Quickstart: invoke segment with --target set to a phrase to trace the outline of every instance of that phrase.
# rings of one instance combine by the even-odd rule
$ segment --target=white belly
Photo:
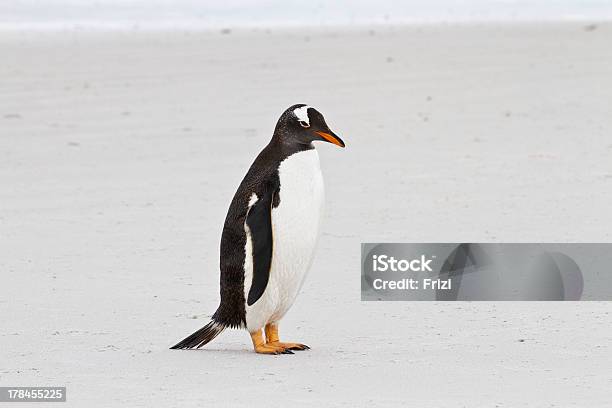
[[[261,298],[251,306],[246,305],[246,314],[247,330],[252,331],[258,330],[268,323],[279,321],[291,307],[302,285],[312,262],[316,245],[318,240],[320,223],[323,211],[324,199],[324,188],[317,151],[313,149],[292,155],[282,162],[279,168],[280,186],[280,205],[272,210],[273,254],[268,284]],[[252,261],[251,240],[247,233],[247,242],[245,266],[245,298],[247,297],[252,281],[252,265],[246,265]]]

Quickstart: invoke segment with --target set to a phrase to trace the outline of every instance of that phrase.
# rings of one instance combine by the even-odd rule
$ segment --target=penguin
[[[324,203],[324,185],[317,151],[312,142],[323,141],[344,148],[345,144],[328,126],[322,114],[314,108],[304,104],[296,104],[284,111],[277,122],[272,138],[254,161],[238,188],[229,207],[222,232],[220,248],[220,304],[208,324],[175,345],[170,349],[188,349],[199,348],[211,341],[227,328],[243,328],[249,332],[255,352],[263,354],[293,354],[292,350],[308,350],[309,346],[299,343],[281,342],[278,333],[279,323],[294,303],[312,263],[318,238]]]

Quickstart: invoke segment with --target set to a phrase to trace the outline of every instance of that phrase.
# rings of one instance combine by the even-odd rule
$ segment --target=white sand
[[[317,406],[403,406],[430,407],[608,406],[612,379],[612,319],[610,303],[360,303],[359,243],[376,241],[585,242],[611,241],[612,171],[612,25],[598,25],[594,30],[578,25],[550,25],[426,26],[400,29],[248,32],[216,33],[3,33],[0,37],[0,318],[0,385],[67,385],[69,406]],[[310,344],[312,351],[271,358],[254,354],[245,331],[227,331],[202,351],[170,351],[168,347],[204,324],[218,303],[218,243],[227,205],[251,161],[269,138],[278,115],[289,105],[300,101],[317,106],[349,147],[319,146],[328,190],[327,215],[318,255],[302,293],[280,329],[284,339]]]

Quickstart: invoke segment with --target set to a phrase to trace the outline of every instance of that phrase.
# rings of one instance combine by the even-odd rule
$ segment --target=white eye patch
[[[309,125],[310,127],[310,123],[307,111],[310,106],[301,106],[303,107],[296,108],[293,112],[297,118],[300,122],[305,122],[307,128]]]

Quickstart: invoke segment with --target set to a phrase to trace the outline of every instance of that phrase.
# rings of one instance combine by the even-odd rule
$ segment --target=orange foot
[[[290,343],[282,342],[276,341],[278,342],[269,342],[265,344],[268,346],[272,346],[279,347],[283,348],[287,350],[294,350],[298,351],[311,349],[310,348],[310,347],[304,344],[298,343]]]
[[[298,343],[280,342],[278,332],[278,325],[270,323],[265,326],[266,342],[267,345],[277,346],[285,348],[287,350],[298,350],[298,351],[311,349],[306,345]]]
[[[257,332],[250,333],[252,339],[255,352],[261,354],[275,355],[282,354],[294,354],[291,350],[279,344],[278,345],[265,343],[264,339],[262,335],[261,330],[255,331]]]

